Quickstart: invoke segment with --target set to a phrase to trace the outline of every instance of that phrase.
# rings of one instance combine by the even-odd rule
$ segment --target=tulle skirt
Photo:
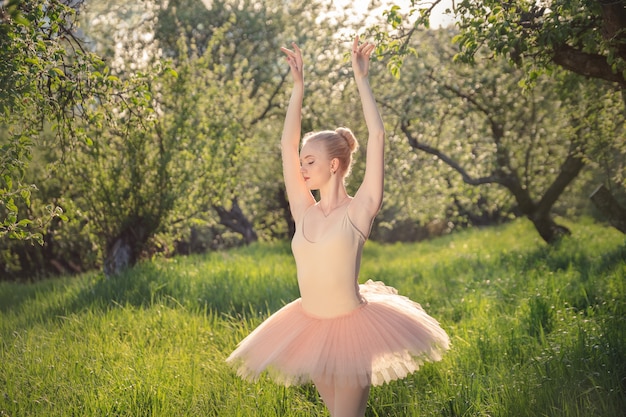
[[[400,379],[417,370],[424,361],[438,361],[449,347],[449,337],[436,320],[429,316],[420,305],[401,295],[393,288],[371,280],[359,286],[364,302],[359,307],[345,315],[329,318],[320,318],[309,315],[302,308],[300,299],[291,302],[272,315],[245,338],[227,360],[236,370],[239,376],[254,381],[265,371],[277,382],[287,385],[300,384],[312,381],[350,385],[379,385],[396,379]]]

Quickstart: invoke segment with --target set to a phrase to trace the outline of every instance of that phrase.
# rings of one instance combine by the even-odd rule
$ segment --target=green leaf
[[[51,68],[48,72],[49,76],[54,77],[62,77],[65,75],[63,71],[59,68],[55,67],[53,68]]]
[[[18,208],[15,204],[13,198],[11,198],[6,201],[5,206],[8,211],[13,213],[17,213],[18,209]],[[11,221],[13,222],[17,221],[15,219]]]
[[[20,192],[20,194],[21,196],[27,206],[30,207],[31,202],[30,201],[31,194],[30,190],[26,189],[25,189]]]
[[[22,219],[16,224],[17,226],[22,228],[27,226],[33,223],[32,222],[32,221],[28,219]]]
[[[36,241],[39,245],[43,246],[44,242],[43,239],[43,235],[40,233],[35,233],[31,235],[31,238]]]

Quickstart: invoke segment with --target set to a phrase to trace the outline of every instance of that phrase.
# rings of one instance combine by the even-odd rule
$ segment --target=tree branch
[[[409,130],[410,122],[406,120],[401,122],[401,129],[407,138],[411,147],[435,156],[461,175],[464,182],[470,185],[478,185],[494,183],[503,184],[502,178],[496,175],[493,175],[481,177],[474,177],[467,172],[460,164],[448,155],[436,148],[420,142],[417,139]]]
[[[252,224],[243,213],[238,203],[237,197],[234,197],[231,202],[231,208],[230,210],[220,205],[213,205],[213,209],[217,212],[220,219],[221,224],[242,235],[247,244],[257,241],[258,237],[254,229]]]
[[[564,44],[554,50],[553,55],[553,61],[560,66],[571,71],[588,77],[597,78],[616,83],[623,87],[626,87],[626,80],[619,74],[614,73],[605,56],[583,52],[567,44]]]
[[[451,92],[460,98],[467,101],[473,105],[477,110],[484,114],[488,121],[497,139],[502,135],[498,134],[502,131],[502,125],[493,118],[491,114],[491,110],[480,103],[472,96],[464,92],[459,89],[444,83],[443,88]],[[433,81],[442,82],[435,77],[429,74],[429,76]]]
[[[281,80],[276,86],[276,87],[269,98],[266,105],[264,109],[259,116],[255,117],[251,122],[250,125],[253,126],[264,119],[272,108],[276,107],[274,100],[278,94],[281,90],[289,73],[289,69],[281,75]]]

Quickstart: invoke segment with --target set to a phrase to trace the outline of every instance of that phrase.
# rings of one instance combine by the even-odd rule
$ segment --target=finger
[[[294,49],[294,51],[293,55],[297,62],[300,64],[302,63],[302,54],[301,50],[298,45],[294,42],[292,42],[292,45]]]
[[[288,56],[294,56],[295,54],[294,52],[284,47],[281,47],[280,50],[286,54]]]
[[[359,37],[360,36],[356,35],[353,42],[352,50],[355,54],[358,50],[359,46]]]
[[[366,43],[362,45],[359,49],[359,53],[366,56],[369,56],[375,48],[375,45],[372,43],[366,42]]]
[[[295,57],[300,60],[302,59],[302,54],[301,50],[298,45],[294,42],[292,42],[293,50],[294,48]]]
[[[289,66],[294,66],[296,63],[296,61],[294,57],[288,54],[287,55],[285,58]]]

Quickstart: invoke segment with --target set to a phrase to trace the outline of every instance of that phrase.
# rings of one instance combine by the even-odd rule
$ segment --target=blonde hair
[[[353,161],[352,155],[358,150],[359,145],[357,140],[350,128],[340,127],[333,131],[329,130],[315,132],[311,132],[305,135],[302,142],[302,147],[308,142],[320,142],[324,144],[327,153],[330,160],[337,158],[339,162],[338,172],[345,178],[350,175]]]

